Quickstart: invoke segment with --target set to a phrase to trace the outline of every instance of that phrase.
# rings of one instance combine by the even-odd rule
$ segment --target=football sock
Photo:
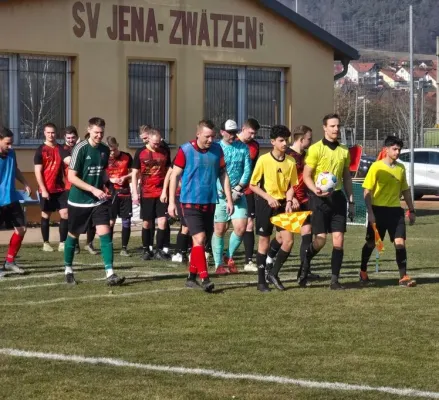
[[[301,237],[300,256],[300,260],[302,265],[305,259],[307,250],[310,246],[312,242],[312,234],[306,234]]]
[[[407,263],[407,252],[405,247],[396,247],[396,259],[399,271],[400,277],[401,278],[402,278],[406,275]]]
[[[239,247],[242,241],[242,236],[239,236],[234,233],[236,232],[232,232],[232,233],[229,240],[229,245],[227,254],[228,258],[233,258],[233,256],[236,251]]]
[[[122,248],[126,249],[128,245],[130,239],[131,231],[131,227],[122,227],[122,234],[121,232],[122,240]]]
[[[245,260],[248,264],[251,260],[252,262],[253,257],[255,242],[255,236],[253,231],[246,231],[244,234],[243,239],[245,251]]]
[[[8,252],[7,250],[6,262],[11,263],[15,261],[15,258],[21,246],[24,236],[21,236],[14,232],[11,237],[9,245]]]
[[[332,278],[331,281],[333,283],[338,281],[338,279],[340,272],[342,264],[344,252],[344,250],[339,248],[333,248],[332,252],[331,263]]]
[[[270,247],[268,253],[268,257],[271,257],[269,258],[274,259],[278,253],[280,248],[281,248],[281,243],[279,243],[275,238],[271,240]]]
[[[166,232],[165,230],[157,228],[157,235],[156,237],[157,249],[162,250],[163,250],[165,240]]]
[[[276,260],[273,267],[271,271],[271,274],[277,277],[279,272],[283,265],[287,260],[289,256],[290,252],[285,252],[282,248],[278,251],[277,255]]]
[[[68,234],[68,219],[60,219],[59,228],[60,242],[65,242]]]
[[[362,249],[361,258],[361,271],[366,272],[367,272],[367,265],[369,261],[371,255],[375,247],[375,246],[370,247],[366,241]]]
[[[64,263],[66,267],[71,267],[73,262],[75,251],[76,246],[78,242],[78,239],[68,235],[65,242],[64,251]]]
[[[49,224],[50,220],[46,218],[41,217],[41,230],[43,241],[44,242],[49,242]]]
[[[258,252],[256,256],[256,261],[258,269],[258,284],[264,284],[266,283],[265,276],[266,258],[266,255]]]
[[[89,225],[87,231],[87,245],[91,244],[93,241],[95,237],[96,233],[96,228],[93,226]]]
[[[195,266],[198,274],[201,279],[205,279],[208,278],[207,265],[207,263],[205,255],[205,246],[193,246],[191,256],[191,265]]]
[[[152,230],[143,228],[142,231],[142,241],[143,251],[145,252],[149,251],[150,239],[151,231]]]
[[[177,253],[185,254],[183,252],[183,250],[186,254],[187,248],[187,235],[185,235],[180,231],[177,235],[176,245],[176,249]]]
[[[222,265],[223,261],[224,239],[224,237],[217,236],[215,233],[212,236],[212,251],[215,265],[215,269],[216,268],[221,265]]]
[[[107,277],[112,275],[113,261],[113,242],[112,242],[110,234],[109,233],[101,236],[100,235],[101,253],[107,275]]]

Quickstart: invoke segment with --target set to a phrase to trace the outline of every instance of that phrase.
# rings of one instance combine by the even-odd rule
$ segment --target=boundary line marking
[[[276,383],[315,389],[324,389],[344,391],[354,391],[388,393],[399,396],[418,397],[432,399],[439,399],[439,392],[426,391],[409,388],[397,388],[381,386],[377,387],[366,385],[349,384],[340,382],[333,382],[315,381],[278,376],[257,374],[235,373],[210,369],[178,367],[128,362],[120,359],[97,357],[89,357],[73,355],[27,351],[8,348],[0,348],[0,354],[13,357],[30,358],[67,362],[79,364],[102,365],[112,366],[175,374],[179,374],[205,376],[228,380],[243,380]]]

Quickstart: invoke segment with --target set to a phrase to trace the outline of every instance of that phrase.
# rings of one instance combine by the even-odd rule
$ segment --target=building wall
[[[0,25],[6,34],[0,35],[0,53],[48,54],[73,57],[72,72],[72,122],[84,134],[87,121],[91,116],[101,116],[107,120],[107,133],[117,137],[123,149],[127,149],[128,111],[127,67],[129,59],[167,61],[172,62],[170,125],[172,129],[170,144],[181,144],[194,136],[197,121],[203,117],[204,87],[204,68],[206,63],[277,67],[285,68],[287,82],[285,101],[285,124],[291,127],[300,124],[306,124],[312,127],[317,137],[321,134],[321,117],[333,109],[333,50],[251,0],[224,0],[220,2],[211,0],[163,0],[159,2],[135,0],[103,1],[43,0],[0,2]],[[182,23],[177,23],[183,12],[198,12],[199,26],[206,15],[210,44],[206,47],[206,39],[198,46],[200,28],[195,45],[174,44],[181,36]],[[142,42],[132,35],[132,17],[141,13],[143,7],[146,28],[144,33],[150,42]],[[26,172],[33,171],[33,150],[17,149],[18,161],[21,169]],[[242,17],[257,18],[256,41],[246,43],[245,24]],[[218,46],[215,48],[215,13],[231,21],[231,30],[227,38],[222,38],[228,21],[218,22]],[[118,33],[117,38],[113,38],[113,19],[117,21]],[[242,33],[234,36],[235,28],[244,28]],[[174,26],[178,30],[173,34]]]

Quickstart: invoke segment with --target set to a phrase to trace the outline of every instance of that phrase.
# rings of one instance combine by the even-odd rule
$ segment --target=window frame
[[[130,64],[151,65],[159,65],[165,67],[165,93],[164,122],[164,135],[161,136],[169,145],[171,124],[170,117],[171,119],[171,92],[170,94],[171,86],[171,63],[164,61],[157,61],[133,58],[128,60],[127,67],[127,99],[128,97],[127,111],[128,115],[127,122],[128,127],[127,132],[127,146],[134,149],[143,147],[144,145],[137,135],[134,141],[130,141],[130,86]]]
[[[21,124],[20,117],[20,89],[19,85],[20,77],[19,63],[21,58],[25,58],[35,60],[45,60],[62,61],[66,63],[65,70],[65,126],[72,125],[72,58],[65,56],[58,56],[38,54],[18,53],[1,53],[0,58],[7,58],[9,61],[8,78],[9,82],[9,112],[7,125],[13,129],[14,137],[14,146],[23,149],[28,148],[33,149],[38,147],[40,143],[33,144],[29,143],[22,144],[20,129]],[[43,142],[43,138],[37,140]],[[57,127],[60,129],[63,127]]]
[[[237,70],[237,96],[236,100],[237,104],[237,115],[236,122],[240,127],[248,117],[248,89],[247,91],[248,82],[247,71],[263,71],[280,72],[280,78],[279,99],[280,103],[279,110],[279,124],[285,124],[286,112],[286,87],[287,83],[286,78],[286,68],[273,66],[271,67],[252,65],[217,64],[216,64],[214,63],[204,63],[204,76],[206,77],[206,68],[218,68],[233,69]],[[260,139],[257,139],[260,145],[263,147],[271,146],[269,138],[264,138]],[[206,96],[206,79],[204,77],[204,96]],[[206,109],[204,109],[202,114],[206,115]],[[205,99],[204,97],[203,104],[205,104]],[[255,118],[259,119],[256,115]]]

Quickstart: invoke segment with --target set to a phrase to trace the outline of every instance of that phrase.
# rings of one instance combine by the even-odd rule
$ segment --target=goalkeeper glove
[[[243,196],[244,193],[242,191],[243,189],[241,185],[236,185],[232,190],[232,198],[233,202],[237,201],[239,199]]]

